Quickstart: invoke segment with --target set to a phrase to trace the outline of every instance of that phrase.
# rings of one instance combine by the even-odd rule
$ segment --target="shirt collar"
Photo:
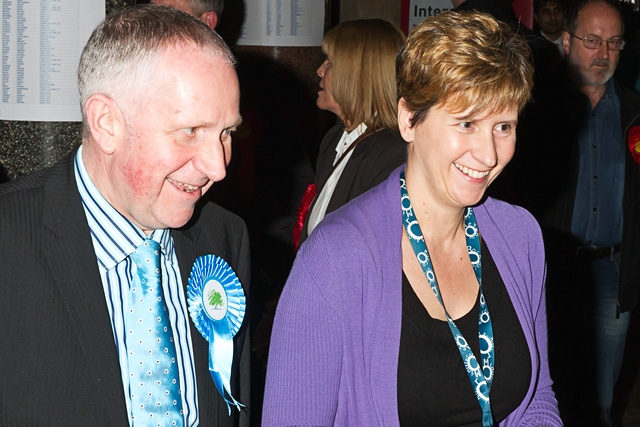
[[[355,129],[348,133],[345,131],[339,143],[336,147],[337,157],[340,157],[345,150],[357,140],[357,138],[365,132],[367,128],[366,124],[362,123],[355,128]]]
[[[589,108],[588,110],[591,112],[595,111],[596,109],[600,110],[603,108],[610,108],[609,105],[616,105],[611,103],[611,101],[615,103],[617,99],[617,95],[615,89],[615,85],[612,77],[605,85],[605,90],[603,94],[597,103],[595,107],[591,108],[591,104],[588,98],[585,94],[585,101]]]
[[[169,229],[156,229],[148,237],[144,232],[115,209],[101,194],[89,176],[83,161],[81,145],[76,154],[74,166],[77,184],[88,221],[99,266],[102,271],[109,270],[128,257],[147,237],[159,243],[163,255],[170,260],[170,255],[173,244]]]
[[[605,88],[605,92],[600,100],[604,99],[608,99],[612,97],[615,93],[615,85],[613,79],[612,77],[606,84]]]

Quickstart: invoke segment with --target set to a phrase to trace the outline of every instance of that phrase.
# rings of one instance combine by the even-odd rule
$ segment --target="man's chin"
[[[157,219],[158,228],[178,229],[184,227],[192,219],[194,212],[194,208],[185,210],[171,214],[168,212],[161,216],[156,217]]]
[[[613,73],[612,73],[608,70],[603,70],[599,72],[596,72],[592,79],[591,80],[590,85],[598,87],[605,86],[607,83],[612,77]]]

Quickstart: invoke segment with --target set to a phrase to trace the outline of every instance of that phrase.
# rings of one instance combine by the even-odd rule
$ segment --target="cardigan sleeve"
[[[563,425],[559,415],[557,402],[553,391],[548,362],[545,280],[546,271],[543,241],[539,225],[525,209],[490,199],[483,206],[476,209],[480,230],[492,254],[507,288],[527,340],[531,356],[532,376],[528,393],[521,405],[500,424],[502,427],[511,426],[544,426],[551,427]]]
[[[338,404],[338,392],[342,367],[342,322],[337,309],[332,302],[336,300],[331,289],[336,280],[332,273],[325,245],[305,244],[301,249],[279,300],[272,333],[265,390],[262,425],[266,427],[273,426],[333,426]]]
[[[541,281],[539,285],[534,287],[540,291],[531,293],[531,311],[533,318],[533,328],[535,337],[530,345],[532,359],[537,359],[538,372],[532,372],[532,380],[531,387],[533,391],[529,399],[525,400],[516,412],[519,419],[511,425],[518,426],[529,426],[533,427],[546,426],[551,427],[563,425],[559,415],[558,405],[552,388],[553,382],[551,378],[548,360],[548,348],[546,306],[546,294],[544,286],[545,268],[543,257],[535,257],[538,262],[532,264],[532,268],[541,271]]]

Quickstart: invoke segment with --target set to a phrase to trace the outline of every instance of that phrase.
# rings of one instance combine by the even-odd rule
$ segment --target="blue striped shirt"
[[[75,176],[89,225],[94,248],[101,277],[119,359],[126,403],[131,425],[131,402],[129,388],[128,362],[124,328],[124,317],[128,304],[128,292],[134,273],[133,264],[129,256],[147,237],[160,243],[161,253],[162,286],[173,332],[179,371],[182,402],[185,418],[185,426],[196,426],[200,423],[197,402],[197,390],[191,338],[189,332],[189,317],[173,240],[169,229],[156,229],[148,236],[107,202],[97,189],[86,171],[82,156],[82,146],[75,156]]]

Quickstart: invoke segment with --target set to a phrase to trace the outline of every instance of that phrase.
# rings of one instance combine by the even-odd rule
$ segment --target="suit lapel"
[[[334,211],[347,203],[350,199],[350,191],[355,179],[356,172],[358,171],[361,163],[363,150],[359,147],[355,147],[351,156],[347,161],[338,181],[326,210],[326,214]]]
[[[337,125],[330,129],[325,137],[321,146],[316,165],[316,175],[315,182],[318,188],[317,189],[318,194],[320,193],[329,176],[333,169],[333,165],[336,155],[336,148],[342,137],[345,128],[341,125]]]
[[[232,411],[232,416],[228,416],[226,403],[221,399],[210,374],[208,364],[209,344],[195,327],[194,323],[190,321],[190,331],[192,339],[198,394],[198,401],[201,426],[229,426],[234,425],[237,415],[235,410]],[[202,212],[203,205],[196,208],[196,213],[188,225],[179,230],[172,230],[172,234],[181,275],[183,288],[186,296],[189,276],[193,265],[197,257],[208,254],[216,255],[230,261],[230,257],[227,236],[221,233],[217,234],[207,232],[207,239],[201,239],[202,228],[198,219]],[[234,355],[234,365],[238,360],[237,346]],[[219,239],[211,239],[212,235],[216,235]],[[206,198],[200,202],[206,204]]]
[[[113,425],[124,425],[128,423],[119,363],[106,302],[88,225],[77,188],[73,170],[73,154],[52,168],[45,182],[43,214],[43,223],[51,232],[51,239],[44,243],[44,254],[49,266],[54,284],[59,290],[84,354],[92,369],[91,373],[97,390],[105,407],[105,413],[111,420]]]
[[[192,227],[183,229],[184,230],[172,230],[172,235],[174,242],[177,257],[183,286],[186,293],[186,288],[191,269],[194,261],[200,255],[197,244],[200,233],[200,228],[197,224]]]
[[[336,125],[328,131],[321,145],[319,154],[316,165],[316,170],[314,182],[316,185],[316,194],[307,210],[304,220],[299,243],[300,246],[308,236],[308,225],[310,214],[314,208],[320,194],[333,169],[333,164],[336,154],[336,148],[341,138],[344,131],[343,125]]]
[[[226,415],[226,406],[222,407],[222,400],[217,398],[218,394],[210,374],[208,366],[209,344],[195,327],[194,323],[189,321],[192,341],[195,366],[199,408],[201,425],[218,425],[220,413]],[[201,230],[200,225],[196,224],[179,230],[172,230],[172,234],[181,275],[183,288],[186,296],[189,275],[194,262],[197,257],[205,254],[203,245],[198,243]]]

